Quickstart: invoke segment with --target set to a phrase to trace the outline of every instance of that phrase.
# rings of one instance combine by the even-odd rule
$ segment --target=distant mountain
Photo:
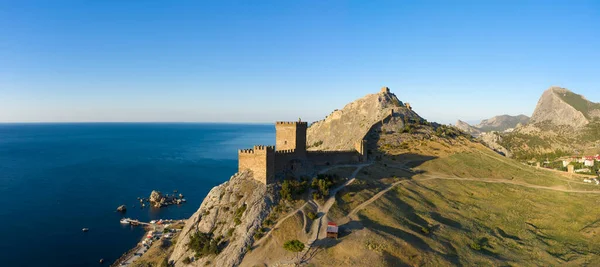
[[[543,93],[538,102],[535,110],[531,118],[531,122],[534,123],[548,122],[551,124],[559,126],[564,125],[576,128],[580,128],[588,124],[595,118],[600,118],[600,103],[595,103],[588,100],[583,96],[572,92],[567,89],[558,87],[551,87]]]
[[[517,128],[517,125],[526,125],[529,121],[529,117],[525,115],[509,116],[511,115],[500,115],[489,119],[484,119],[478,124],[473,126],[464,121],[458,120],[455,126],[460,129],[474,136],[478,136],[483,133],[486,132],[496,131],[501,132],[511,129]]]
[[[512,128],[516,128],[518,124],[524,125],[528,123],[530,119],[528,116],[520,114],[516,116],[504,115],[496,116],[492,118],[488,119],[482,120],[480,124],[474,126],[484,132],[497,131],[501,132]]]
[[[505,134],[499,143],[511,151],[516,158],[529,159],[546,155],[568,155],[580,153],[587,154],[594,154],[600,152],[600,104],[589,101],[583,96],[572,92],[567,89],[558,87],[552,87],[543,92],[538,102],[535,110],[528,124],[521,127],[516,128],[514,132]]]
[[[455,126],[461,130],[473,136],[478,136],[480,135],[482,131],[476,127],[473,126],[464,121],[458,120]]]

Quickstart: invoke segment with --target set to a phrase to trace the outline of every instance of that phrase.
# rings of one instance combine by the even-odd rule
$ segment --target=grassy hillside
[[[395,181],[403,181],[365,208],[359,211],[355,220],[350,220],[344,225],[350,232],[339,242],[314,259],[315,264],[325,263],[335,252],[360,248],[374,251],[378,256],[376,266],[395,266],[399,263],[411,266],[472,266],[476,265],[519,266],[600,264],[600,257],[595,255],[600,251],[595,245],[600,244],[600,238],[593,235],[600,230],[600,211],[594,207],[600,199],[600,194],[584,193],[598,191],[598,187],[582,183],[580,177],[572,177],[551,171],[533,168],[500,156],[478,144],[459,139],[449,140],[420,141],[418,146],[411,144],[409,149],[389,154],[380,161],[365,169],[371,178],[361,177],[361,183],[349,187],[339,194],[333,214],[334,220],[345,221],[345,216],[357,206],[354,202],[363,202]],[[381,176],[381,172],[395,172],[393,166],[412,166],[413,174]],[[349,256],[343,259],[336,258],[335,264],[360,265],[362,259]],[[448,142],[455,142],[443,150]],[[583,191],[578,193],[557,191]]]
[[[600,265],[600,238],[595,234],[600,232],[600,211],[595,207],[600,200],[600,187],[583,183],[581,177],[527,166],[514,160],[503,157],[465,136],[455,135],[443,137],[428,125],[414,126],[410,131],[377,130],[377,143],[372,148],[372,155],[377,161],[359,171],[355,182],[338,192],[331,210],[324,216],[340,225],[340,238],[319,240],[316,250],[304,258],[308,266],[559,266]],[[261,266],[263,254],[274,250],[284,240],[295,238],[306,239],[298,234],[301,228],[298,213],[282,225],[295,225],[295,228],[282,227],[275,231],[278,241],[265,240],[250,254],[253,266]],[[269,257],[268,263],[289,262],[291,255],[279,250],[280,260]],[[343,167],[336,172],[346,177],[352,172],[351,167]]]
[[[560,97],[560,98],[577,110],[583,113],[583,114],[587,119],[591,119],[590,110],[600,109],[600,103],[594,103],[587,100],[582,96],[569,91],[557,95]]]

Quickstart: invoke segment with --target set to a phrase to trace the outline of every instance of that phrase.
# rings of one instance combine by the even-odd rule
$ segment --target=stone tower
[[[275,156],[274,153],[274,147],[270,146],[255,145],[252,149],[243,149],[238,151],[238,171],[240,172],[244,170],[251,170],[253,173],[253,178],[265,184],[271,184],[274,180],[274,172],[275,174],[274,165]]]
[[[293,150],[297,153],[306,153],[306,142],[307,126],[307,122],[303,122],[300,120],[296,122],[276,122],[276,143],[275,147],[276,151]]]

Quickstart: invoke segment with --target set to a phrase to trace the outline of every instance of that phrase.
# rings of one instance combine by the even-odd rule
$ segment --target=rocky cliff
[[[254,235],[264,219],[268,214],[274,202],[272,189],[254,180],[249,172],[243,172],[234,175],[226,182],[213,188],[208,194],[197,211],[187,221],[177,241],[169,260],[175,261],[175,266],[238,266],[248,249],[254,241]],[[213,238],[221,240],[219,246],[221,252],[217,255],[197,258],[189,264],[185,264],[189,259],[195,256],[195,252],[188,246],[191,237],[198,231],[202,233],[212,233]]]
[[[531,118],[532,123],[548,122],[555,125],[564,125],[576,128],[580,128],[586,125],[594,118],[600,118],[600,104],[591,102],[586,99],[582,96],[574,93],[564,88],[556,87],[551,87],[543,93],[538,102],[535,110]]]
[[[407,119],[422,120],[419,116],[398,99],[395,95],[385,88],[381,92],[367,95],[355,101],[348,104],[341,110],[336,110],[324,119],[311,124],[307,131],[307,145],[309,150],[351,150],[355,148],[354,145],[357,141],[362,140],[374,124],[387,118],[391,115],[392,110],[397,113],[402,113]]]

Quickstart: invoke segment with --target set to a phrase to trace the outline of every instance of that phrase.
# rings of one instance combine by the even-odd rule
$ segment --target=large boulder
[[[153,190],[151,193],[149,200],[149,201],[153,208],[154,207],[158,208],[166,205],[166,197],[159,191]]]

